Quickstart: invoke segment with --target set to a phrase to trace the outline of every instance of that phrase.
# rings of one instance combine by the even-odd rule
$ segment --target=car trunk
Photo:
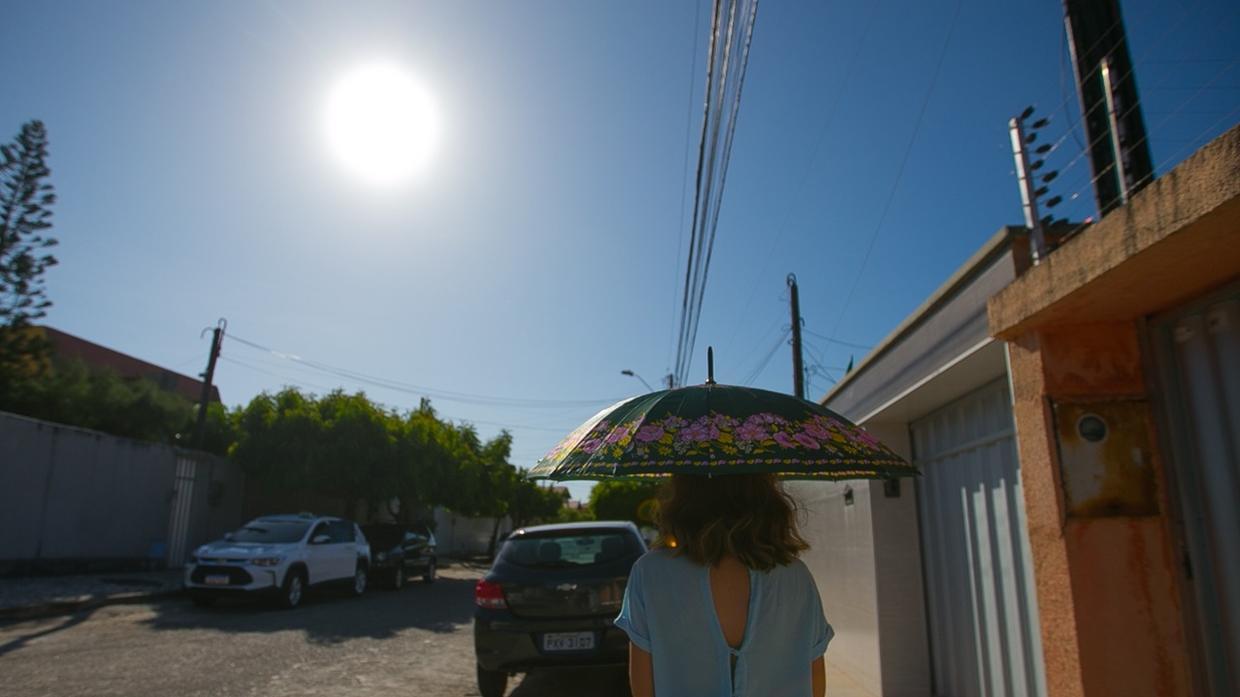
[[[627,562],[611,563],[592,568],[540,569],[538,573],[525,573],[501,581],[508,607],[515,616],[530,618],[560,618],[608,615],[614,616],[620,611],[631,560]]]

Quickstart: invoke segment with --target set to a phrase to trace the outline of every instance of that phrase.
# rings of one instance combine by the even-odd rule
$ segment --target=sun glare
[[[437,116],[430,96],[414,78],[397,66],[385,63],[364,65],[344,75],[332,88],[328,99],[325,124],[329,147],[341,164],[354,175],[375,186],[388,187],[404,182],[425,167],[432,154],[438,134]]]

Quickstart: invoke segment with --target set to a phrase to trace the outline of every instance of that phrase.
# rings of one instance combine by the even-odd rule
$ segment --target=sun
[[[428,92],[408,73],[393,63],[372,63],[358,67],[342,76],[333,86],[328,97],[325,118],[325,129],[330,151],[344,168],[363,181],[378,187],[391,187],[405,182],[425,168],[437,143],[439,126],[435,106]]]

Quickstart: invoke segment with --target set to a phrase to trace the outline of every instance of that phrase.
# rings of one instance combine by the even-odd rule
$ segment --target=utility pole
[[[214,372],[217,360],[220,354],[222,342],[227,324],[226,320],[221,318],[214,329],[206,372],[200,376],[204,378],[197,417],[194,442],[195,446],[200,449],[204,447],[205,431],[207,409],[210,398]]]
[[[1068,35],[1085,130],[1099,212],[1104,215],[1124,203],[1125,197],[1138,191],[1153,179],[1153,169],[1145,125],[1137,92],[1135,75],[1118,0],[1063,0],[1065,28]]]
[[[785,279],[790,291],[791,328],[794,393],[798,398],[804,399],[805,394],[804,387],[804,374],[802,356],[801,323],[801,317],[799,309],[799,296],[796,275],[790,272]]]

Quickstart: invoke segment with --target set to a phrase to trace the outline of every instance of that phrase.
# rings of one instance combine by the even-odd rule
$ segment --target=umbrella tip
[[[716,384],[713,375],[713,347],[708,346],[707,355],[707,362],[708,374],[706,384],[708,385],[712,385]]]

